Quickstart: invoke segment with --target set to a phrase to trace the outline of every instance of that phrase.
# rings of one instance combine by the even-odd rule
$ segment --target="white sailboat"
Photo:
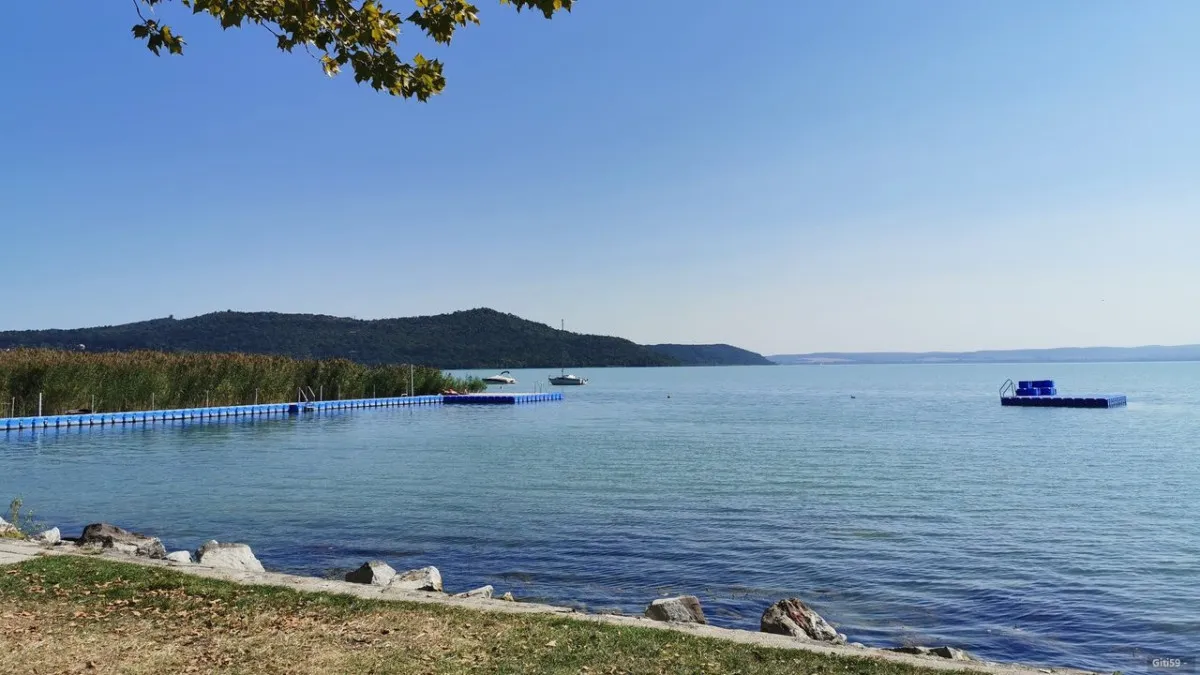
[[[549,379],[550,384],[556,386],[579,386],[587,384],[588,380],[585,378],[581,378],[573,374],[569,374],[565,373],[565,365],[560,370],[560,376],[551,376]],[[565,364],[566,356],[566,351],[564,346],[563,353],[563,363]],[[565,331],[565,320],[561,325],[560,330]]]
[[[578,377],[573,374],[565,374],[565,372],[559,376],[553,376],[549,378],[550,384],[560,386],[579,385],[585,385],[588,381],[587,379]]]

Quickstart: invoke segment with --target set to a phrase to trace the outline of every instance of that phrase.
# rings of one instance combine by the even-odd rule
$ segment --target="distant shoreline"
[[[1159,346],[1151,345],[1135,347],[1077,347],[1007,350],[986,350],[967,352],[822,352],[768,355],[768,359],[780,365],[941,364],[947,363],[968,364],[1113,363],[1175,362],[1200,362],[1200,345]]]
[[[935,360],[923,361],[814,361],[776,362],[776,366],[820,366],[833,365],[856,366],[881,365],[1067,365],[1090,364],[1139,364],[1162,363],[1195,363],[1200,362],[1200,358],[1194,359],[1147,359],[1050,361],[1020,360],[974,361]]]

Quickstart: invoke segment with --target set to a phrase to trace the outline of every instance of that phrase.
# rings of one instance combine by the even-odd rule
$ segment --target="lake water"
[[[318,575],[380,557],[399,569],[436,564],[451,592],[490,583],[525,599],[634,613],[664,593],[696,593],[715,624],[754,629],[765,606],[791,594],[806,599],[853,640],[879,646],[908,642],[958,645],[983,658],[1112,670],[1145,671],[1148,658],[1200,656],[1200,364],[1036,365],[1032,366],[822,366],[692,369],[594,369],[588,387],[565,389],[565,402],[511,407],[442,407],[353,411],[323,417],[0,435],[0,498],[18,494],[44,519],[73,535],[86,523],[102,519],[163,537],[169,548],[194,548],[207,538],[250,543],[268,568]],[[1128,409],[1074,410],[1000,408],[996,388],[1005,379],[1056,379],[1063,393],[1124,391],[1131,397]],[[517,390],[545,389],[547,371],[515,371]]]

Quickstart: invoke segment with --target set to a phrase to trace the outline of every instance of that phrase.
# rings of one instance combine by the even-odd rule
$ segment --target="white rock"
[[[494,589],[492,585],[486,585],[482,587],[457,594],[453,597],[462,598],[485,598],[489,599],[493,597]]]
[[[19,529],[2,518],[0,518],[0,537],[13,536],[19,536],[20,534]]]
[[[167,555],[165,559],[172,562],[181,563],[192,563],[193,561],[192,554],[188,551],[179,550],[181,551],[175,551]]]
[[[442,578],[439,569],[431,566],[405,572],[394,577],[388,584],[388,588],[398,590],[435,591],[439,592],[443,590]]]
[[[366,562],[356,570],[346,574],[344,579],[348,582],[380,586],[387,586],[396,576],[396,571],[384,561],[376,560]]]
[[[695,596],[686,595],[676,597],[655,599],[644,612],[647,617],[655,620],[682,623],[691,623],[706,624],[707,622],[699,601]]]
[[[515,598],[511,592],[505,592],[500,599],[504,601],[515,602]]]
[[[37,534],[34,538],[34,540],[52,546],[61,542],[61,534],[59,528],[55,527]]]
[[[220,543],[216,541],[208,541],[197,550],[196,559],[199,564],[212,567],[251,572],[264,572],[265,570],[248,545],[237,543]]]

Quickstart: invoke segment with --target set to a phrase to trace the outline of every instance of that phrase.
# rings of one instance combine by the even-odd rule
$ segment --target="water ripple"
[[[361,411],[313,418],[0,436],[0,495],[19,495],[67,532],[95,519],[109,520],[163,537],[170,547],[191,548],[208,538],[248,541],[269,567],[315,575],[337,574],[375,557],[399,566],[438,565],[450,591],[491,584],[520,596],[597,611],[640,612],[654,596],[684,592],[699,594],[714,624],[754,629],[765,606],[790,594],[805,598],[854,640],[883,646],[909,641],[958,645],[984,658],[1124,671],[1142,670],[1147,656],[1200,656],[1200,412],[1200,364],[752,368],[603,370],[561,405]],[[1013,377],[1053,377],[1070,390],[1125,388],[1134,403],[1125,411],[1002,410],[992,394],[998,381]],[[516,372],[520,381],[542,381],[544,372]]]

